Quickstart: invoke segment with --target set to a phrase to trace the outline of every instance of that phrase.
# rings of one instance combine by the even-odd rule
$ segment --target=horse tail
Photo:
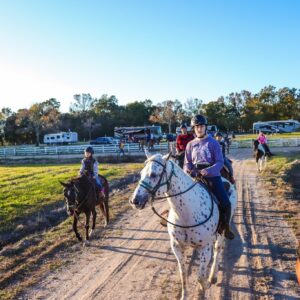
[[[105,213],[106,223],[110,222],[109,221],[109,204],[108,206],[109,198],[109,184],[107,180],[104,176],[100,175],[98,176],[100,177],[103,184],[105,197],[104,200],[104,205]]]

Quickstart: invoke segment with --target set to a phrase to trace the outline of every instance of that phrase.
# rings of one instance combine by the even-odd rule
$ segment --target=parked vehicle
[[[208,125],[207,128],[207,133],[212,135],[213,136],[219,131],[217,126],[215,125]]]
[[[257,122],[253,123],[253,132],[263,131],[264,133],[277,133],[275,132],[282,133],[290,133],[300,128],[300,123],[296,120],[288,119],[290,120],[281,120],[273,121],[261,122]],[[267,126],[272,126],[270,127],[265,127]],[[264,132],[265,129],[266,132]]]
[[[112,137],[98,137],[95,139],[90,141],[89,143],[93,145],[102,144],[118,144],[118,140],[117,140]]]
[[[114,134],[115,138],[120,138],[128,140],[126,141],[131,141],[135,140],[137,141],[145,138],[146,130],[149,129],[151,134],[155,140],[159,140],[163,137],[162,136],[161,126],[157,126],[153,125],[154,126],[148,126],[128,127],[115,127],[114,130]]]
[[[48,134],[44,135],[44,143],[47,144],[63,144],[74,143],[78,142],[78,136],[77,132],[73,132],[69,131],[71,132],[64,132]]]
[[[259,131],[263,132],[264,134],[268,134],[281,133],[281,131],[277,128],[275,126],[269,125],[263,125],[259,127]]]

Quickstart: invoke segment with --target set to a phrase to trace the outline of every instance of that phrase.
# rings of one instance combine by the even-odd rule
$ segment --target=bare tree
[[[170,134],[172,130],[172,124],[173,124],[182,119],[184,114],[183,112],[181,103],[177,100],[173,101],[171,100],[167,100],[157,105],[157,107],[153,114],[152,114],[149,119],[152,123],[156,122],[164,124],[168,124],[168,128]]]
[[[82,112],[86,112],[90,110],[92,108],[95,101],[95,99],[91,97],[91,96],[88,92],[88,94],[83,93],[81,94],[75,94],[73,97],[75,101],[75,102],[71,104],[70,109],[70,111],[74,113],[77,112],[81,113]]]
[[[184,109],[187,117],[190,118],[195,115],[200,113],[200,112],[203,102],[201,99],[195,98],[188,98],[184,104]]]

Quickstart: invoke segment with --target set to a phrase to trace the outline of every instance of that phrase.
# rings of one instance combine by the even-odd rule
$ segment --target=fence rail
[[[40,156],[55,155],[82,154],[84,150],[88,145],[68,145],[64,146],[52,146],[36,147],[30,146],[4,147],[0,147],[0,158],[10,157],[17,156]],[[283,139],[269,140],[269,145],[272,149],[272,147],[281,147],[300,146],[300,138],[291,138],[289,139]],[[106,153],[107,154],[116,154],[120,152],[118,145],[93,145],[94,150],[96,154]],[[245,140],[243,141],[233,141],[230,146],[231,149],[244,148],[252,148],[252,140]],[[171,143],[162,143],[154,145],[154,151],[165,152],[169,150],[169,149],[174,150],[175,146],[175,142]],[[138,144],[135,143],[125,144],[124,149],[125,153],[132,153],[141,152],[144,151],[140,149]]]
[[[64,146],[54,146],[34,147],[30,146],[8,147],[0,147],[0,158],[6,157],[19,156],[41,156],[54,155],[83,154],[84,150],[88,145],[68,145]],[[93,145],[93,148],[96,154],[105,153],[107,154],[120,153],[118,145]],[[126,153],[138,152],[142,152],[143,150],[139,148],[139,145],[135,143],[131,143],[129,144],[125,144],[124,151]],[[161,143],[158,145],[154,145],[154,150],[159,151],[167,151],[169,148],[168,143]]]

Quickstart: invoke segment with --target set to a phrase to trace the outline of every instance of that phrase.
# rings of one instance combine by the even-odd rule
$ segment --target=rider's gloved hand
[[[203,176],[207,176],[208,175],[208,171],[205,169],[203,169],[198,172]]]

